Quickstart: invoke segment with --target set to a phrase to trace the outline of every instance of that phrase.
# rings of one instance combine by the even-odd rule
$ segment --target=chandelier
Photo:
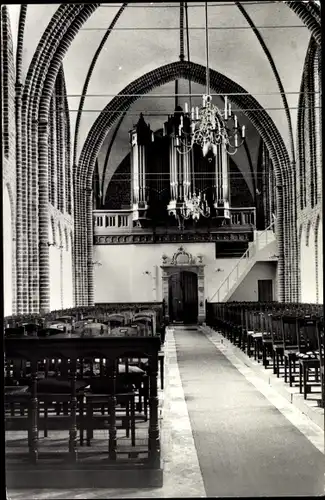
[[[175,200],[171,200],[168,207],[170,215],[174,215],[176,219],[178,219],[180,229],[182,226],[182,220],[187,220],[191,218],[195,221],[199,221],[200,215],[206,218],[210,216],[210,208],[207,202],[205,194],[202,196],[201,192],[197,193],[199,194],[193,193],[193,195],[189,194],[189,197],[185,197],[182,203],[180,203]]]
[[[175,146],[179,154],[188,154],[193,148],[194,144],[198,144],[201,148],[204,157],[211,150],[216,157],[218,150],[218,146],[224,147],[226,152],[230,155],[234,155],[244,142],[245,138],[245,126],[239,127],[237,116],[232,113],[231,104],[228,100],[228,96],[224,97],[225,104],[223,113],[217,106],[212,103],[212,97],[210,93],[209,47],[208,40],[208,23],[207,2],[205,2],[205,25],[206,47],[206,93],[202,97],[202,105],[201,109],[192,107],[190,112],[187,102],[185,105],[185,113],[181,113],[178,127],[175,132]]]

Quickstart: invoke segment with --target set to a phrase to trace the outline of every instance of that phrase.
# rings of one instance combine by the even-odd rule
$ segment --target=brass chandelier
[[[178,128],[175,132],[175,146],[179,154],[188,154],[193,148],[194,144],[198,144],[201,148],[204,157],[211,150],[214,155],[217,155],[218,146],[223,146],[226,151],[229,155],[234,155],[243,144],[245,140],[245,126],[239,127],[237,116],[232,113],[231,104],[228,100],[228,96],[224,97],[225,104],[223,113],[217,106],[212,103],[212,97],[210,93],[209,47],[208,38],[208,17],[207,2],[205,2],[205,24],[206,58],[206,93],[202,97],[202,107],[189,110],[188,103],[185,103],[185,112],[180,115],[180,122]]]

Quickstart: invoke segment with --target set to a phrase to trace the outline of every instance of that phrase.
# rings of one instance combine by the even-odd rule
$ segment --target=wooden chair
[[[318,321],[316,326],[317,330],[318,348],[318,352],[315,352],[319,358],[320,363],[321,385],[321,397],[320,406],[325,409],[325,376],[324,372],[325,360],[325,353],[324,330],[324,318]]]
[[[262,362],[265,369],[269,366],[269,361],[268,357],[272,358],[273,347],[272,340],[271,330],[269,318],[270,311],[265,311],[262,316],[261,319],[262,341]]]
[[[320,370],[320,361],[317,355],[318,346],[317,329],[318,318],[307,316],[303,318],[299,318],[298,323],[299,330],[298,341],[299,352],[296,354],[299,359],[299,392],[304,394],[304,399],[307,399],[307,394],[311,392],[312,386],[320,386],[319,374]],[[314,375],[315,379],[313,382],[310,378],[312,372]]]
[[[272,348],[273,368],[273,372],[279,379],[280,373],[280,357],[281,359],[281,365],[283,365],[284,361],[283,357],[284,355],[283,338],[281,324],[282,319],[282,315],[277,312],[274,314],[269,314],[269,320],[271,321],[270,328],[271,326]]]
[[[132,321],[131,326],[135,327],[134,326],[138,327],[139,335],[142,336],[153,336],[153,323],[152,316],[140,315],[136,315]]]
[[[100,370],[100,374],[95,374],[92,368],[89,379],[89,389],[85,394],[85,413],[82,420],[82,427],[80,433],[81,444],[83,444],[84,438],[84,431],[86,431],[86,438],[87,446],[90,446],[94,435],[94,430],[107,429],[113,423],[116,429],[126,429],[126,437],[129,437],[131,431],[131,446],[135,447],[136,420],[148,420],[148,404],[149,392],[146,390],[146,396],[142,402],[143,393],[141,391],[143,383],[148,380],[146,373],[141,369],[130,365],[128,356],[112,365],[110,360],[100,358],[101,366],[104,366],[104,371]],[[112,370],[114,370],[116,379],[113,388]]]
[[[297,355],[299,351],[298,342],[298,319],[294,310],[291,315],[286,314],[282,316],[281,326],[282,330],[283,341],[284,355],[284,371],[285,369],[284,378],[286,384],[288,381],[288,373],[289,375],[289,384],[291,388],[295,380],[296,371]]]

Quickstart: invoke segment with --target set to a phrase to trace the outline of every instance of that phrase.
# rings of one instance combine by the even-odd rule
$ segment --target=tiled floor
[[[324,480],[320,475],[320,470],[324,472],[323,455],[324,432],[284,397],[279,395],[278,386],[259,375],[260,367],[256,368],[251,361],[247,362],[247,357],[218,334],[210,331],[186,331],[178,326],[175,331],[169,330],[166,337],[165,352],[165,389],[163,394],[160,390],[161,419],[161,444],[164,463],[164,484],[162,488],[141,490],[119,489],[10,491],[8,496],[11,500],[99,498],[155,498],[223,496],[259,496],[263,494],[295,494],[297,484],[300,494],[320,494]]]

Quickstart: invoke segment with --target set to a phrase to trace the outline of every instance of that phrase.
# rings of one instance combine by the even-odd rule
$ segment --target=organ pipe
[[[151,140],[153,140],[153,134],[150,129],[150,125],[147,125],[141,112],[138,123],[130,133],[131,153],[131,165],[132,187],[133,219],[134,221],[138,221],[142,219],[146,219],[146,212],[148,208],[147,202],[146,185],[146,175],[148,152],[148,146]]]

